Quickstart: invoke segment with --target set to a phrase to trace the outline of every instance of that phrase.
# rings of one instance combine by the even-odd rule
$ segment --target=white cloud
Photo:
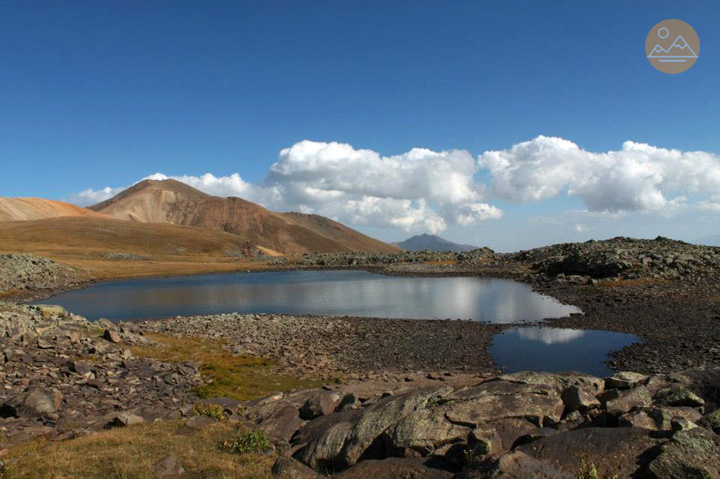
[[[501,218],[502,210],[483,201],[483,186],[472,178],[479,168],[470,152],[457,150],[436,152],[427,149],[415,148],[401,155],[385,157],[371,150],[357,149],[348,144],[303,141],[281,151],[277,162],[272,165],[265,181],[259,184],[246,182],[237,174],[221,177],[210,174],[199,176],[167,176],[159,172],[142,179],[176,179],[207,193],[219,196],[238,196],[261,204],[275,210],[290,210],[321,214],[354,225],[401,228],[407,231],[425,231],[437,233],[446,229],[449,224],[469,225],[484,220]],[[70,201],[85,205],[100,202],[120,192],[124,188],[106,188],[99,190],[89,190],[70,196]]]
[[[716,212],[720,213],[720,195],[716,195],[707,200],[698,202],[698,209],[708,211]]]
[[[351,225],[396,228],[408,231],[437,233],[455,225],[463,227],[503,216],[503,212],[488,201],[493,197],[522,203],[544,200],[566,195],[578,197],[585,203],[587,210],[567,212],[577,233],[585,233],[591,229],[587,224],[602,218],[619,219],[629,213],[652,214],[656,216],[670,216],[689,209],[720,211],[720,189],[720,157],[703,151],[685,152],[626,141],[621,150],[596,153],[587,151],[567,139],[539,136],[501,151],[486,151],[476,159],[466,150],[434,151],[422,148],[414,148],[403,154],[385,157],[372,150],[355,148],[347,143],[302,141],[280,151],[277,161],[271,166],[264,181],[257,183],[247,182],[237,173],[219,177],[211,174],[173,176],[157,173],[142,179],[174,178],[212,195],[241,197],[278,211],[298,211],[321,214]],[[69,201],[84,205],[100,202],[120,192],[125,188],[107,187],[99,190],[89,189],[71,196]],[[481,171],[488,180],[487,185],[474,179]],[[532,222],[542,219],[528,218]]]
[[[106,187],[99,190],[87,189],[79,193],[73,193],[68,198],[68,202],[83,206],[89,206],[106,200],[114,196],[123,191],[126,187]]]
[[[556,197],[562,193],[580,197],[591,211],[672,211],[684,206],[685,198],[682,193],[707,195],[720,189],[720,160],[717,155],[700,151],[688,152],[659,148],[645,144],[626,141],[621,150],[598,153],[589,152],[562,138],[540,136],[532,140],[517,144],[506,150],[484,152],[478,159],[479,165],[489,171],[494,194],[505,199],[518,202],[535,201]]]

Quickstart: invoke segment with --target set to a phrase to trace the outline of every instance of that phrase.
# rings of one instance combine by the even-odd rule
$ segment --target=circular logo
[[[695,30],[690,25],[683,21],[675,19],[669,19],[656,24],[647,35],[645,49],[647,58],[654,67],[663,73],[672,74],[682,73],[692,67],[697,60],[700,50],[699,38]]]

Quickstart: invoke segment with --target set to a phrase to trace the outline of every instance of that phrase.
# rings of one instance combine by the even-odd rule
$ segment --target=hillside
[[[38,198],[20,198],[0,197],[0,222],[7,221],[24,221],[60,217],[94,217],[98,218],[106,216],[88,209],[62,202]]]
[[[349,251],[382,252],[399,251],[397,247],[381,242],[321,216],[296,213],[276,213],[254,203],[235,197],[226,198],[211,196],[175,180],[145,180],[106,201],[90,207],[94,211],[120,219],[144,223],[162,223],[190,226],[231,233],[266,248],[287,254],[313,252],[345,252]]]
[[[67,217],[27,221],[14,221],[0,222],[0,252],[11,253],[32,253],[66,264],[88,268],[98,277],[121,277],[166,274],[182,274],[231,271],[261,267],[261,263],[244,258],[244,238],[232,234],[199,228],[166,224],[146,224],[103,217]]]
[[[455,243],[447,240],[436,235],[423,234],[412,237],[404,241],[392,243],[404,249],[411,251],[423,251],[421,250],[438,251],[465,252],[477,249],[479,248],[475,246]]]

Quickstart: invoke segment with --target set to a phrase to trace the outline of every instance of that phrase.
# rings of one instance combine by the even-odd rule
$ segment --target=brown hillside
[[[120,277],[165,274],[184,274],[254,269],[262,266],[261,262],[254,262],[236,256],[242,249],[244,239],[236,235],[218,231],[168,224],[146,224],[103,217],[67,217],[28,221],[0,222],[0,252],[25,252],[47,257],[60,262],[89,268],[99,277]],[[148,257],[143,261],[120,261],[107,259],[108,253],[125,253]]]
[[[0,221],[24,221],[58,217],[104,217],[106,216],[88,209],[62,202],[38,198],[18,198],[0,197]]]
[[[276,213],[254,203],[236,197],[224,198],[208,195],[185,184],[174,180],[144,180],[107,201],[89,207],[93,210],[116,218],[144,223],[165,223],[198,227],[235,234],[260,246],[284,253],[364,251],[369,252],[382,252],[399,251],[397,247],[381,242],[321,216],[296,213]]]

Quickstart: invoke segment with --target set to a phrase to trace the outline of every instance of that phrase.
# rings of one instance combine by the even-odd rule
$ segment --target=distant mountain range
[[[298,213],[278,213],[240,198],[211,196],[176,180],[145,180],[127,189],[110,199],[86,209],[65,203],[37,198],[0,198],[0,222],[5,222],[1,229],[12,236],[14,230],[23,233],[22,241],[32,240],[33,232],[60,225],[57,221],[62,220],[63,237],[79,241],[92,228],[96,231],[108,231],[126,224],[124,234],[129,235],[127,242],[132,244],[132,234],[147,235],[154,229],[160,231],[161,225],[163,234],[195,238],[200,237],[200,231],[181,233],[183,227],[193,227],[217,236],[213,241],[224,244],[247,241],[275,254],[292,254],[312,252],[388,252],[401,251],[398,247],[372,238],[323,216]],[[10,225],[6,222],[33,222],[33,220],[46,221],[41,224]],[[143,229],[130,224],[147,224]],[[168,225],[173,225],[181,229],[172,230]],[[81,222],[66,217],[82,218]]]
[[[411,251],[429,250],[432,251],[442,251],[463,252],[478,249],[476,246],[455,243],[436,235],[424,234],[411,237],[405,241],[392,243],[404,249]]]

